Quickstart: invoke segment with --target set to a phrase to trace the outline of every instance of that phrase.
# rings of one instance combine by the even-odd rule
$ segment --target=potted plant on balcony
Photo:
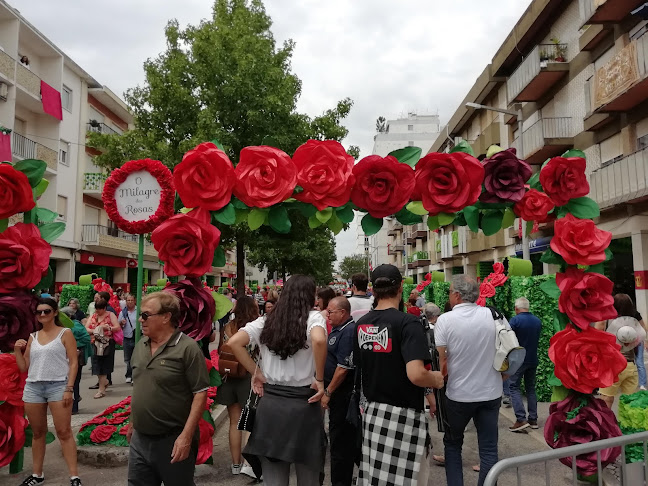
[[[554,46],[554,57],[553,62],[566,62],[566,45],[561,43],[560,38],[555,37],[550,39]]]
[[[547,52],[545,49],[541,49],[540,52],[540,64],[541,68],[543,68],[547,67],[549,57]]]

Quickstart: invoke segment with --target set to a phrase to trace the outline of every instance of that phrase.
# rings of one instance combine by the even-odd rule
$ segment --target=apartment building
[[[615,282],[616,290],[627,293],[636,298],[640,313],[647,310],[648,220],[644,214],[648,192],[648,49],[647,22],[632,12],[644,4],[643,0],[534,0],[478,78],[449,121],[446,134],[437,138],[430,151],[445,151],[460,139],[467,140],[482,159],[491,143],[513,148],[537,170],[547,158],[558,155],[571,148],[581,149],[587,154],[587,172],[591,189],[590,196],[598,202],[602,212],[597,226],[613,233],[612,250],[615,258],[606,264],[606,274]],[[449,227],[445,233],[457,234],[457,244],[450,247],[442,241],[442,252],[434,264],[450,274],[449,268],[463,267],[464,273],[479,274],[482,266],[507,256],[521,255],[521,243],[516,227],[491,238],[462,233],[462,228]],[[535,273],[550,273],[556,270],[539,262],[540,253],[547,247],[553,234],[552,224],[541,225],[529,243]],[[468,102],[518,113],[513,115],[467,106]]]

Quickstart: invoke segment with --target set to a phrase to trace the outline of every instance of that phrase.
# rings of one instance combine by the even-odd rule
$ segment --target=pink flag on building
[[[4,161],[12,162],[11,141],[11,137],[10,133],[5,134],[0,131],[0,162],[6,162]]]
[[[62,104],[60,92],[41,80],[41,95],[43,108],[46,113],[62,121]]]

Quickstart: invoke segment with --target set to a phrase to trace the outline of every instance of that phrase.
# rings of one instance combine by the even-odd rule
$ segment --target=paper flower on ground
[[[214,253],[220,241],[221,232],[211,224],[210,214],[206,209],[198,208],[186,214],[178,214],[167,220],[155,229],[151,235],[151,239],[160,259],[165,262],[164,271],[168,276],[184,275],[189,276],[201,276],[211,269]]]
[[[42,239],[38,228],[33,224],[17,223],[0,234],[0,294],[10,293],[21,290],[30,290],[36,286],[47,273],[49,265],[49,259],[52,252],[51,245]]]
[[[309,140],[295,151],[292,159],[297,169],[297,184],[303,188],[302,192],[294,196],[297,200],[314,205],[320,211],[330,207],[339,207],[345,205],[349,200],[355,179],[352,173],[354,158],[350,156],[339,142],[332,140],[321,141]]]
[[[0,351],[4,353],[13,352],[15,343],[19,339],[27,340],[30,334],[38,330],[40,326],[35,314],[38,302],[37,298],[29,292],[16,292],[16,293],[5,295],[0,295]]]
[[[0,166],[0,200],[2,203],[0,206],[0,220],[6,219],[15,214],[31,210],[35,207],[35,202],[31,187],[27,177],[24,173],[14,169],[12,165],[2,163]]]
[[[97,416],[83,424],[82,425],[79,431],[80,432],[84,430],[85,428],[90,426],[95,425],[105,424],[107,420],[105,416],[101,415]]]
[[[580,395],[573,395],[559,402],[550,404],[550,414],[545,425],[544,433],[547,444],[554,449],[622,436],[613,411],[607,407],[602,400]],[[597,451],[576,456],[576,464],[579,473],[585,476],[590,476],[597,473]],[[621,447],[600,450],[602,469],[614,462],[621,453]],[[559,460],[566,465],[572,468],[572,457],[570,456]]]
[[[605,251],[608,247],[612,238],[612,233],[598,229],[592,220],[586,219],[579,219],[568,213],[564,218],[558,219],[554,226],[554,236],[551,240],[551,249],[563,257],[566,263],[573,265],[593,265],[604,262],[606,258]]]
[[[587,272],[570,266],[565,272],[556,274],[556,283],[561,292],[558,303],[560,312],[566,313],[571,322],[582,329],[587,329],[591,323],[615,318],[617,313],[613,305],[614,301],[612,294],[614,283],[600,273]]]
[[[25,442],[25,432],[28,422],[23,416],[24,412],[22,407],[16,407],[5,403],[0,406],[0,469],[10,463],[15,455],[23,446]]]
[[[12,354],[0,354],[0,402],[5,402],[12,406],[23,407],[24,405],[22,398],[27,373],[21,373],[17,365],[15,356]]]
[[[91,432],[90,436],[90,440],[95,443],[102,443],[108,441],[117,430],[117,428],[113,425],[100,425]]]
[[[297,170],[291,158],[284,152],[276,148],[265,146],[253,146],[242,149],[239,162],[235,169],[237,182],[233,189],[235,196],[249,207],[267,208],[279,203],[291,197],[297,184]]]
[[[199,446],[196,460],[196,464],[203,464],[212,456],[213,450],[213,441],[214,427],[207,421],[201,418],[199,422]]]
[[[230,202],[233,188],[236,183],[236,177],[233,165],[227,155],[211,142],[207,142],[199,145],[186,153],[183,157],[182,162],[175,167],[173,174],[176,189],[184,205],[189,208],[200,207],[213,211],[219,210]]]
[[[408,202],[415,186],[414,172],[410,166],[399,162],[394,156],[381,157],[377,155],[371,155],[364,158],[352,168],[356,181],[351,194],[351,200],[356,206],[367,211],[373,218],[381,218],[395,213],[401,210]]]
[[[195,340],[199,340],[210,335],[212,323],[216,312],[214,299],[210,291],[202,287],[202,283],[198,278],[183,280],[175,284],[168,285],[163,291],[177,296],[180,301],[180,310],[179,329],[184,333]]]
[[[416,176],[416,187],[415,192],[421,197],[424,208],[432,215],[436,215],[442,212],[447,213],[453,213],[473,204],[477,201],[482,190],[482,185],[484,178],[484,167],[474,156],[461,152],[453,153],[430,153],[420,159],[416,166],[415,172]]]
[[[554,203],[546,194],[534,189],[530,189],[522,198],[521,200],[514,205],[514,211],[517,216],[526,221],[532,221],[540,223],[545,222],[549,219],[549,213],[554,207]]]
[[[620,352],[620,347],[616,342],[616,337],[610,333],[589,327],[580,332],[570,325],[566,329],[555,334],[551,339],[548,353],[555,366],[555,375],[566,388],[587,394],[592,393],[594,389],[608,387],[616,382],[620,373],[626,368],[627,361]]]
[[[548,196],[552,199],[556,206],[562,206],[567,204],[570,199],[586,196],[591,191],[585,174],[586,164],[585,159],[578,157],[567,158],[561,157],[553,157],[541,170],[539,179],[543,189]]]
[[[481,202],[490,203],[516,203],[522,199],[526,191],[525,185],[532,174],[531,166],[524,161],[517,158],[515,149],[511,148],[497,153],[483,162],[485,172],[484,179],[484,191],[479,198]]]

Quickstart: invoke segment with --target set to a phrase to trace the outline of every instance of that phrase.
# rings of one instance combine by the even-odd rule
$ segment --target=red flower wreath
[[[113,171],[105,183],[102,198],[106,212],[111,220],[122,230],[131,234],[145,234],[151,232],[164,221],[173,215],[174,209],[175,190],[173,176],[170,170],[159,161],[150,159],[129,161],[120,168]],[[123,183],[130,174],[142,170],[149,172],[157,181],[161,188],[160,204],[155,214],[147,220],[133,221],[128,221],[119,214],[115,198],[116,189]]]

